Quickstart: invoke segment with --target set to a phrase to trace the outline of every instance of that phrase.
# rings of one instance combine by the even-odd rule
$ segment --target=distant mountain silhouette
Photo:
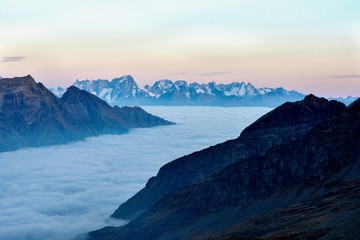
[[[328,100],[336,100],[341,102],[345,104],[345,105],[349,105],[350,104],[358,99],[358,97],[353,97],[349,95],[345,98],[341,98],[343,97],[336,98],[332,97],[328,98]]]
[[[136,82],[129,74],[120,78],[116,78],[111,81],[101,79],[95,80],[76,81],[73,85],[80,89],[85,90],[95,95],[113,105],[175,105],[222,106],[268,106],[272,107],[277,106],[287,101],[295,101],[303,99],[305,95],[295,91],[288,91],[282,88],[262,88],[258,89],[249,83],[247,84],[243,83],[219,84],[213,82],[206,84],[199,84],[195,82],[190,84],[185,81],[173,81],[165,79],[155,82],[151,87],[147,85],[143,88],[139,88]],[[61,88],[50,88],[51,91],[59,97],[66,91]]]
[[[29,75],[25,77],[9,78],[0,78],[0,151],[15,150],[22,147],[42,146],[46,145],[68,143],[66,142],[82,139],[89,136],[96,136],[102,134],[117,134],[126,133],[129,128],[138,127],[150,127],[160,125],[172,124],[165,120],[147,113],[139,107],[126,107],[122,108],[109,106],[106,102],[87,92],[71,86],[65,93],[61,99],[58,98],[40,83],[36,83],[32,77]]]
[[[302,101],[284,104],[263,116],[243,131],[238,138],[180,158],[163,166],[156,177],[151,178],[143,189],[121,206],[112,216],[116,217],[132,219],[128,224],[122,227],[107,227],[82,236],[88,239],[136,239],[245,239],[249,240],[292,239],[357,239],[360,233],[360,146],[360,101],[356,101],[347,108],[344,104],[309,95]]]

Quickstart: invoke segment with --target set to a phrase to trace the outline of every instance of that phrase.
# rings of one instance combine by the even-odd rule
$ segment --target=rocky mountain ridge
[[[246,128],[237,139],[232,140],[177,159],[161,167],[156,177],[151,178],[143,189],[119,207],[114,213],[112,217],[127,219],[131,219],[144,211],[166,194],[170,192],[207,177],[231,164],[248,158],[253,156],[262,155],[273,146],[287,142],[301,139],[308,131],[318,123],[327,119],[335,115],[346,111],[346,107],[341,103],[318,98],[312,95],[308,95],[303,101],[297,102],[289,102],[271,111]]]
[[[70,87],[60,99],[53,94],[41,83],[36,83],[32,77],[29,75],[24,77],[10,78],[0,78],[0,151],[16,150],[21,147],[41,146],[55,144],[61,144],[91,136],[96,136],[102,134],[119,134],[126,133],[129,128],[138,127],[150,127],[160,125],[172,124],[165,120],[147,113],[139,107],[112,107],[105,102],[94,95],[74,87]]]
[[[246,239],[353,239],[359,232],[360,203],[358,199],[360,180],[360,101],[356,101],[348,108],[339,102],[320,99],[311,95],[299,102],[284,104],[265,115],[244,130],[238,138],[178,159],[162,167],[156,177],[149,180],[145,188],[117,210],[114,215],[135,217],[130,223],[122,227],[109,227],[87,234],[86,239]],[[210,175],[200,166],[214,162],[226,162],[227,166],[217,166]],[[144,210],[142,198],[155,197],[150,205]],[[173,179],[180,182],[187,177],[193,180],[175,187]]]

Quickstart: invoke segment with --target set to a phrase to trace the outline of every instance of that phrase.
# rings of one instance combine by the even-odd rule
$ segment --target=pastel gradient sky
[[[0,0],[1,11],[0,18],[0,77],[10,77],[31,74],[34,78],[49,87],[57,86],[68,87],[77,79],[111,79],[130,73],[141,87],[164,78],[175,80],[183,79],[189,81],[227,83],[238,81],[250,82],[257,87],[281,87],[324,96],[360,96],[360,1],[356,0],[183,0],[54,0],[50,1],[38,0]]]

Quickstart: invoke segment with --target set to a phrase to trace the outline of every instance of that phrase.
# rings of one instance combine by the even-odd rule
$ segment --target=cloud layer
[[[232,72],[210,72],[206,73],[198,73],[190,74],[193,76],[213,76],[220,75],[229,74]]]
[[[1,62],[19,62],[24,60],[28,57],[20,56],[8,56],[6,57],[2,57]]]
[[[360,78],[360,75],[333,75],[329,76],[330,78],[337,79],[345,79],[356,78]]]
[[[150,112],[177,123],[177,125],[143,129],[135,129],[125,135],[111,135],[89,138],[84,141],[66,145],[24,149],[13,152],[0,153],[0,239],[71,239],[76,235],[103,227],[107,225],[121,225],[126,222],[109,220],[108,216],[122,203],[143,187],[149,177],[155,175],[160,167],[167,162],[184,155],[238,136],[242,129],[271,109],[267,108],[230,108],[208,107],[144,107]]]

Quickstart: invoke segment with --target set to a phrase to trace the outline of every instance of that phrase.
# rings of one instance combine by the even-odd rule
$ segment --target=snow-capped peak
[[[125,82],[123,81],[131,82],[135,82],[132,76],[130,75],[125,75],[123,76],[118,78],[114,78],[111,82],[115,84],[118,83]]]
[[[182,80],[177,80],[174,84],[177,86],[184,86],[182,85],[188,86],[188,83],[186,81]]]

